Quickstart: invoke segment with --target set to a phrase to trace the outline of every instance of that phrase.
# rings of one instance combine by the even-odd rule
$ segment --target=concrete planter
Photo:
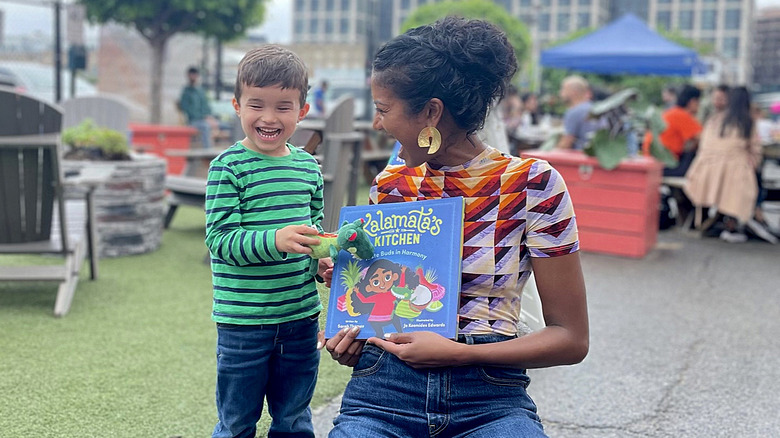
[[[130,161],[90,161],[62,160],[63,172],[77,171],[85,166],[115,166],[110,180],[96,190],[95,195],[96,225],[100,257],[113,257],[147,253],[157,249],[162,241],[163,223],[166,210],[165,190],[166,160],[149,154],[133,154]]]

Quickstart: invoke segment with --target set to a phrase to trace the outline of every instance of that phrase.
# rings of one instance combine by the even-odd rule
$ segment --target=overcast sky
[[[0,1],[0,10],[4,10],[5,14],[4,24],[6,35],[40,32],[51,36],[53,26],[51,7],[31,6],[22,5],[15,2],[8,2]],[[269,0],[267,4],[267,11],[265,21],[258,31],[264,33],[271,42],[285,43],[290,41],[290,35],[292,8],[292,0]],[[757,8],[772,6],[780,6],[780,0],[756,0]]]

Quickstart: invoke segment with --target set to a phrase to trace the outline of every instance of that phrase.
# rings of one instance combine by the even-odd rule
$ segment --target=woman
[[[382,46],[374,61],[371,85],[376,112],[373,126],[396,138],[402,144],[400,155],[406,166],[388,166],[375,180],[370,192],[371,203],[404,202],[453,196],[466,198],[459,331],[456,341],[428,332],[398,333],[362,342],[355,341],[358,329],[345,330],[325,343],[328,353],[341,364],[354,367],[353,376],[344,393],[340,415],[335,419],[331,437],[379,436],[406,437],[426,436],[513,437],[545,437],[535,405],[526,392],[529,379],[524,369],[579,363],[588,352],[588,325],[584,283],[578,252],[577,230],[569,195],[559,174],[547,162],[504,155],[479,140],[475,134],[483,125],[490,101],[501,97],[518,66],[511,46],[501,31],[488,22],[449,17],[430,25],[415,28]],[[521,291],[533,268],[548,327],[517,338]]]
[[[713,114],[706,122],[701,135],[699,149],[686,175],[685,192],[695,207],[716,207],[719,213],[725,216],[726,229],[720,234],[720,238],[729,242],[743,242],[747,240],[743,227],[753,216],[758,193],[756,171],[761,161],[761,148],[751,114],[750,97],[748,90],[744,87],[735,87],[729,92],[728,105],[725,111]]]

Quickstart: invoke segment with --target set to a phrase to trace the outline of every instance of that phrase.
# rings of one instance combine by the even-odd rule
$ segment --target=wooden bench
[[[206,178],[189,176],[168,175],[165,182],[166,188],[170,192],[168,200],[168,210],[164,222],[164,229],[168,228],[179,205],[187,205],[197,207],[203,209],[205,206],[206,184],[207,182]]]

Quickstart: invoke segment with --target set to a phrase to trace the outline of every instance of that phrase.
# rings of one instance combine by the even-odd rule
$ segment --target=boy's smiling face
[[[245,147],[265,155],[277,157],[290,154],[285,144],[293,134],[296,128],[296,124],[304,118],[310,108],[308,103],[300,107],[300,90],[293,88],[283,89],[280,85],[261,87],[250,86],[245,83],[241,93],[240,102],[233,98],[233,105],[241,121],[241,125],[246,137],[242,142]]]

